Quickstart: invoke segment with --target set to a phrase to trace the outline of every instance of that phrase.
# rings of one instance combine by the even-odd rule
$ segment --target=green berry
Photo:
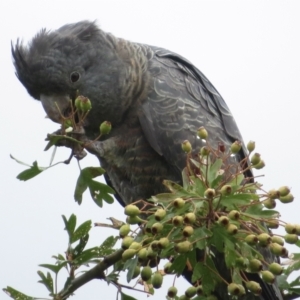
[[[234,235],[237,234],[238,230],[238,227],[234,224],[229,224],[226,229],[226,231],[230,234]]]
[[[99,128],[100,130],[101,135],[104,135],[109,134],[112,128],[112,126],[110,122],[106,121],[102,122],[104,123],[101,123]]]
[[[185,200],[181,198],[176,198],[173,203],[174,207],[178,209],[183,207],[185,203]]]
[[[163,224],[156,222],[158,223],[154,223],[151,228],[151,230],[153,234],[157,234],[161,232],[163,229]]]
[[[275,275],[281,275],[283,271],[283,267],[280,264],[276,263],[271,263],[269,266],[269,271],[273,273]]]
[[[251,273],[256,273],[262,270],[263,266],[261,261],[257,259],[251,259],[249,262],[249,266],[248,266]]]
[[[285,226],[285,231],[290,234],[293,234],[297,232],[296,226],[295,224],[287,223]]]
[[[129,236],[125,236],[122,241],[121,247],[123,248],[121,249],[128,249],[133,242],[134,241],[133,237]]]
[[[135,205],[131,204],[126,206],[125,207],[124,211],[125,215],[132,217],[136,216],[140,214],[140,209]]]
[[[210,199],[214,198],[216,193],[214,189],[210,188],[209,188],[205,190],[204,195],[207,199]]]
[[[261,155],[258,153],[254,153],[251,158],[250,161],[252,164],[253,165],[254,165],[258,164],[261,160]]]
[[[189,226],[186,226],[183,230],[183,236],[185,237],[189,237],[193,234],[194,230],[193,227]]]
[[[141,250],[142,246],[142,244],[134,241],[134,243],[133,241],[129,247],[129,249],[133,249],[137,251]]]
[[[151,278],[152,274],[152,270],[149,266],[145,266],[145,268],[144,266],[141,272],[141,277],[143,281],[147,281]]]
[[[183,223],[183,217],[181,216],[177,216],[173,218],[172,221],[173,225],[177,227],[182,225]]]
[[[281,245],[277,243],[271,243],[269,246],[270,251],[274,254],[278,256],[280,256],[284,254],[285,252],[285,248]]]
[[[261,294],[262,290],[262,289],[259,283],[254,281],[248,281],[247,283],[246,281],[246,286],[248,290],[250,290],[253,294],[258,296],[259,295]]]
[[[298,240],[298,235],[294,234],[286,234],[284,237],[285,241],[290,244],[295,244]]]
[[[126,249],[123,253],[122,255],[122,259],[125,261],[130,259],[134,257],[137,251],[134,249]]]
[[[220,190],[220,191],[223,196],[230,195],[232,192],[232,187],[229,185],[224,185]]]
[[[229,219],[234,220],[238,220],[240,216],[240,215],[239,211],[235,210],[233,210],[229,212],[228,215]]]
[[[186,289],[185,294],[188,298],[191,298],[195,296],[197,291],[196,287],[192,286],[190,286],[190,287]]]
[[[170,269],[172,265],[172,263],[171,262],[167,262],[164,266],[164,272],[167,274],[171,274],[172,272]]]
[[[177,294],[177,288],[173,286],[168,289],[168,294],[167,292],[168,297],[173,298],[175,298]]]
[[[130,231],[130,226],[127,224],[123,225],[122,225],[119,230],[119,236],[123,238],[123,237],[127,236]]]
[[[262,160],[260,160],[259,163],[258,163],[255,165],[253,165],[253,168],[258,170],[264,168],[265,166],[265,162]]]
[[[158,248],[160,249],[164,249],[168,247],[170,243],[169,239],[165,237],[163,238],[161,238],[158,242]]]
[[[143,248],[137,253],[138,260],[141,262],[145,261],[147,258],[147,249]]]
[[[197,134],[200,139],[202,139],[206,140],[208,136],[208,133],[206,129],[202,126],[197,130]]]
[[[210,150],[207,146],[203,146],[200,150],[200,155],[203,157],[205,157],[209,155],[210,151]]]
[[[270,190],[268,193],[268,197],[271,199],[278,199],[280,195],[279,191],[274,189]]]
[[[238,284],[234,283],[230,283],[227,288],[229,294],[235,296],[239,295],[239,291],[240,291]]]
[[[262,233],[257,236],[259,243],[260,246],[264,247],[271,243],[271,238],[269,234],[265,233]]]
[[[225,227],[227,227],[229,224],[229,218],[226,216],[221,216],[220,218],[219,216],[218,222],[219,224]]]
[[[161,287],[162,286],[163,278],[162,274],[159,272],[155,272],[152,276],[151,282],[154,288],[157,289]]]
[[[282,246],[284,245],[284,240],[281,238],[277,236],[273,236],[271,237],[272,243],[276,243]]]
[[[192,248],[192,244],[188,241],[182,241],[184,242],[180,242],[175,245],[175,251],[179,253],[185,253],[191,250]]]
[[[166,215],[166,210],[165,210],[161,208],[159,208],[159,210],[158,208],[154,214],[155,218],[157,221],[161,221]]]
[[[293,202],[294,198],[294,196],[290,193],[285,196],[280,196],[279,198],[280,202],[285,204]]]
[[[231,152],[231,153],[236,154],[240,151],[242,147],[242,143],[239,141],[234,141],[236,142],[232,143],[230,148]]]
[[[275,275],[269,271],[261,271],[261,273],[263,281],[267,282],[265,283],[273,284],[275,280]]]
[[[81,100],[80,105],[80,109],[82,112],[86,112],[90,110],[92,108],[91,101],[86,97],[80,96],[78,97],[82,97]]]
[[[183,151],[187,153],[190,153],[192,151],[192,147],[189,141],[188,140],[184,140],[186,141],[182,142],[181,146]]]
[[[258,243],[258,239],[256,235],[252,234],[250,234],[245,237],[245,242],[250,245],[254,245]]]
[[[189,224],[194,224],[196,220],[196,215],[194,213],[190,212],[190,213],[185,214],[184,219],[184,223]]]
[[[247,149],[249,152],[253,152],[255,149],[255,142],[253,141],[249,141],[247,145]]]
[[[143,221],[142,220],[140,217],[136,216],[128,216],[126,219],[126,223],[129,224],[133,225],[138,224]]]
[[[290,188],[286,186],[283,186],[278,189],[278,190],[280,197],[284,197],[288,195],[290,192]]]
[[[262,202],[267,209],[274,209],[276,207],[276,203],[275,199],[268,198]]]

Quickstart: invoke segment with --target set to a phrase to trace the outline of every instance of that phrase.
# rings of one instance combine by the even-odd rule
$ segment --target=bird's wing
[[[176,54],[161,48],[151,47],[153,55],[149,63],[149,70],[151,77],[148,96],[142,103],[142,112],[140,115],[140,122],[148,141],[155,150],[166,158],[168,162],[174,164],[180,169],[184,168],[185,160],[181,148],[181,143],[185,140],[189,140],[195,148],[201,147],[203,142],[197,138],[196,133],[197,129],[201,126],[205,127],[209,134],[209,142],[215,146],[221,141],[226,147],[236,140],[242,141],[241,135],[234,119],[227,105],[219,93],[204,75],[186,59]],[[242,149],[239,160],[245,157],[245,148]]]

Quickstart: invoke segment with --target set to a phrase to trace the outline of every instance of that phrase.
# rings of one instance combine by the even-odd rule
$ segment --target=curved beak
[[[66,95],[61,96],[53,95],[50,96],[48,95],[41,94],[40,97],[43,107],[48,117],[53,121],[59,123],[61,123],[63,114],[64,115],[65,110],[70,107],[70,97]]]

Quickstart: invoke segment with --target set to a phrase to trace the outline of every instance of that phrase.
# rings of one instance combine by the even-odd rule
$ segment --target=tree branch
[[[112,254],[106,257],[99,263],[94,267],[85,273],[80,276],[76,278],[67,286],[65,290],[62,290],[59,294],[60,298],[58,299],[65,299],[68,297],[79,288],[90,281],[94,279],[104,279],[105,277],[104,271],[117,262],[122,259],[122,254],[125,250],[121,249],[119,250],[118,250]]]

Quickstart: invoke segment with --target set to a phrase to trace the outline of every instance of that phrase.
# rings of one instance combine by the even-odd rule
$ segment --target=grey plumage
[[[106,120],[110,121],[113,127],[112,131],[106,139],[96,142],[95,147],[101,164],[107,171],[106,180],[117,192],[116,198],[123,205],[142,198],[146,199],[155,194],[165,191],[162,180],[166,179],[181,182],[181,172],[187,160],[181,149],[181,143],[187,139],[192,143],[194,149],[199,149],[203,142],[196,137],[196,130],[201,126],[205,126],[209,134],[211,145],[216,146],[220,141],[227,147],[236,140],[242,141],[242,137],[231,113],[223,99],[206,77],[186,59],[172,52],[156,47],[134,43],[118,38],[104,32],[91,22],[85,21],[64,26],[53,32],[42,30],[27,47],[18,42],[12,49],[17,76],[32,97],[41,101],[49,117],[59,123],[60,117],[54,102],[58,104],[62,112],[68,112],[68,98],[74,99],[77,90],[91,100],[93,108],[88,116],[84,125],[88,138],[93,139],[98,133],[99,124]],[[264,291],[260,298],[247,294],[243,299],[277,299],[282,299],[277,289],[264,284]],[[227,299],[228,295],[223,288],[215,294],[221,299]],[[245,157],[245,145],[236,159],[241,160]]]

